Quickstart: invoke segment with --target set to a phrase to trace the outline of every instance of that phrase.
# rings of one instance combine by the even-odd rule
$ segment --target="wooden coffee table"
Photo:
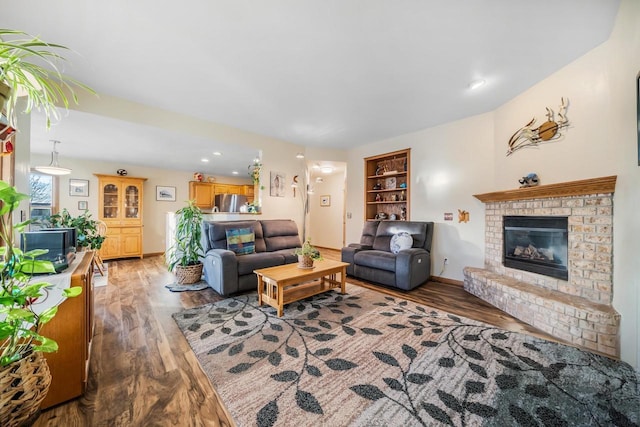
[[[342,262],[330,260],[315,261],[313,269],[305,269],[299,268],[297,263],[255,270],[258,280],[257,288],[259,305],[265,303],[277,309],[278,318],[283,315],[283,306],[290,303],[337,288],[341,288],[341,293],[345,294],[346,267],[350,264]],[[336,275],[340,272],[340,281],[336,280]]]

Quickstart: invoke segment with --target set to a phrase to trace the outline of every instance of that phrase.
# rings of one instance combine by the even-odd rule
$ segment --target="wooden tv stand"
[[[67,299],[60,304],[56,316],[41,328],[41,334],[57,341],[59,348],[58,352],[50,353],[44,353],[52,376],[51,386],[41,406],[42,410],[82,395],[86,389],[94,323],[93,272],[93,264],[94,252],[88,250],[71,275],[71,286],[81,286],[83,290],[79,296]]]

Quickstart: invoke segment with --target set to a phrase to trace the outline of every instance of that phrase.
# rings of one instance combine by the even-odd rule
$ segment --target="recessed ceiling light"
[[[312,168],[315,169],[320,169],[320,165],[317,163],[313,165]]]
[[[333,168],[331,167],[322,167],[321,170],[322,173],[328,174],[333,172]]]
[[[212,153],[214,156],[221,156],[222,154],[221,152],[217,151],[216,151]]]
[[[468,85],[469,89],[474,90],[479,88],[485,85],[486,83],[486,81],[482,79],[476,79],[478,80],[474,80]]]
[[[296,158],[301,159],[305,158],[304,157],[304,154],[299,152],[299,153],[296,154]]]
[[[208,158],[202,158],[201,161],[202,162],[206,163],[210,161],[209,160]]]
[[[234,171],[236,170],[232,171],[233,176],[234,175],[238,175],[238,171]]]

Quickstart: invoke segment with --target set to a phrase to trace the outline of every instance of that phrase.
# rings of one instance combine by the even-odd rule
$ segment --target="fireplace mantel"
[[[520,200],[537,199],[583,195],[611,193],[614,193],[617,176],[604,177],[553,184],[487,193],[474,195],[476,198],[485,203]]]

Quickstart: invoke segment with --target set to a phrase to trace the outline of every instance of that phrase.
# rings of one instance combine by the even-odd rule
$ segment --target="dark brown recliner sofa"
[[[277,220],[203,221],[202,245],[205,253],[203,264],[204,279],[215,291],[222,295],[229,295],[244,291],[257,290],[257,276],[252,272],[258,269],[297,262],[297,256],[293,254],[294,249],[301,246],[297,224],[291,220]],[[227,249],[227,243],[226,230],[241,228],[251,228],[255,235],[255,253],[239,255]]]
[[[434,222],[400,221],[367,221],[364,226],[360,243],[353,243],[341,249],[341,260],[350,264],[347,268],[347,274],[354,277],[368,281],[405,290],[410,290],[429,280],[431,270],[430,255],[434,226]],[[413,241],[411,248],[401,250],[395,255],[391,250],[391,240],[394,235],[401,232],[406,232],[412,235]]]

